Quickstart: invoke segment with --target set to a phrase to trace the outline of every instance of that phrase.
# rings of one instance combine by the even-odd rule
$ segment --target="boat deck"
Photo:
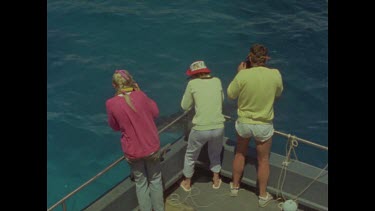
[[[242,188],[237,197],[230,196],[229,185],[229,180],[225,178],[222,178],[222,183],[220,189],[213,189],[212,186],[211,177],[206,176],[202,176],[193,181],[191,192],[185,192],[182,188],[178,186],[178,183],[172,187],[173,191],[167,196],[166,203],[166,211],[190,211],[194,210],[205,211],[214,211],[249,210],[280,211],[280,210],[277,206],[279,202],[275,201],[270,202],[265,208],[258,207],[258,199],[256,194],[248,189]]]
[[[217,211],[236,211],[246,210],[279,211],[281,210],[278,206],[282,200],[271,201],[266,207],[262,208],[258,206],[258,201],[256,183],[256,167],[255,165],[253,151],[250,151],[247,158],[241,185],[241,189],[237,197],[230,196],[230,191],[229,184],[231,180],[232,161],[233,159],[233,150],[226,139],[224,146],[221,174],[222,182],[220,189],[213,189],[211,180],[212,174],[208,167],[207,154],[204,146],[195,166],[195,171],[192,181],[192,192],[185,192],[179,185],[183,176],[184,157],[187,143],[182,139],[170,146],[163,157],[162,166],[165,203],[165,211],[206,211],[210,210]],[[317,179],[315,178],[321,170],[311,166],[295,161],[288,166],[288,175],[284,179],[282,191],[285,198],[293,198],[301,193],[301,191],[308,187],[298,199],[298,211],[328,211],[327,205],[328,182],[327,184],[328,171]],[[135,190],[135,183],[128,177],[89,205],[83,210],[88,211],[122,211],[126,210],[133,211],[138,211],[138,205]],[[276,198],[276,193],[278,193],[277,184],[281,170],[280,164],[283,159],[280,155],[271,154],[270,161],[271,174],[268,186],[268,191]]]
[[[181,179],[165,191],[166,202],[165,203],[165,211],[231,211],[250,210],[254,211],[258,210],[265,211],[278,211],[282,210],[277,205],[282,201],[272,200],[265,208],[258,207],[258,199],[256,191],[253,187],[241,183],[241,188],[237,197],[230,196],[230,190],[229,185],[230,179],[222,176],[222,183],[220,189],[213,189],[211,181],[212,177],[208,171],[200,168],[197,168],[192,180],[192,191],[186,192],[179,186]],[[298,205],[298,211],[315,211],[312,209]]]
[[[209,169],[209,162],[207,145],[203,146],[195,166],[195,173],[192,179],[192,192],[185,192],[179,185],[182,179],[184,162],[187,144],[187,135],[189,131],[186,127],[184,133],[173,142],[166,145],[161,149],[163,155],[161,165],[165,199],[166,211],[181,211],[196,210],[200,211],[211,210],[219,211],[246,210],[280,211],[279,205],[283,200],[273,200],[264,208],[258,207],[257,186],[257,158],[255,148],[249,146],[246,158],[240,192],[237,197],[230,196],[229,184],[232,176],[232,166],[235,153],[236,142],[226,137],[223,141],[221,178],[223,182],[220,189],[213,189],[211,180],[212,174]],[[322,169],[283,155],[270,152],[270,175],[267,189],[272,195],[281,194],[286,199],[298,199],[298,211],[328,211],[328,164]],[[96,198],[81,210],[88,211],[137,211],[138,207],[135,184],[130,175]],[[123,161],[123,156],[105,169],[48,209],[50,211],[61,204],[65,210],[67,199],[114,166]],[[281,132],[275,131],[279,135],[288,138],[289,150],[294,150],[294,144],[297,140],[328,151],[328,148]],[[166,126],[159,130],[159,134],[176,123],[189,113],[184,113],[171,122]]]

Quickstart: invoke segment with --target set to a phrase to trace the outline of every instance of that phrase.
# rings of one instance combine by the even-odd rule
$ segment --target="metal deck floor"
[[[172,187],[173,191],[167,196],[166,203],[166,207],[165,211],[233,211],[257,210],[268,211],[281,211],[278,207],[278,201],[271,201],[266,207],[262,208],[258,207],[258,199],[255,193],[247,189],[241,188],[237,197],[233,197],[228,194],[230,193],[229,182],[226,178],[222,178],[222,183],[220,189],[213,189],[212,186],[211,178],[207,177],[199,177],[194,181],[193,179],[192,190],[190,193],[183,190],[179,185],[179,183]]]
[[[232,179],[222,176],[222,183],[220,189],[212,189],[211,173],[199,168],[197,168],[192,179],[192,192],[186,192],[179,186],[181,179],[168,189],[165,192],[166,201],[165,211],[239,211],[278,211],[282,210],[277,206],[282,201],[273,200],[264,208],[258,206],[258,198],[256,193],[256,189],[250,186],[244,185],[241,184],[241,188],[237,197],[230,196],[230,190],[229,183]],[[313,211],[315,210],[299,205],[298,211]]]
[[[242,183],[237,197],[230,196],[230,189],[229,184],[231,179],[221,175],[222,183],[219,189],[212,189],[212,177],[211,172],[200,168],[196,168],[192,181],[192,191],[186,192],[179,186],[182,179],[180,179],[164,192],[165,202],[165,211],[259,211],[282,211],[278,206],[281,200],[273,200],[265,207],[258,207],[258,201],[257,192],[255,188]],[[317,211],[317,210],[298,204],[298,207],[297,211]],[[137,208],[131,211],[139,211],[139,209]],[[275,195],[272,196],[276,199]]]

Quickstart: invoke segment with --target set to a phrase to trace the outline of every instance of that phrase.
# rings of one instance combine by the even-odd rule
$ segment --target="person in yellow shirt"
[[[248,150],[248,146],[251,136],[255,139],[258,164],[257,176],[259,188],[259,207],[265,207],[273,198],[266,190],[270,172],[269,161],[269,156],[272,143],[272,138],[274,131],[273,123],[274,115],[274,111],[273,107],[276,98],[280,96],[283,90],[283,84],[281,75],[278,69],[268,68],[265,64],[268,59],[268,49],[264,46],[260,44],[254,44],[251,48],[248,56],[251,66],[247,67],[246,62],[241,62],[237,69],[237,73],[235,77],[228,86],[227,91],[228,98],[233,100],[238,98],[238,111],[237,109],[238,118],[235,123],[235,127],[237,132],[237,143],[235,156],[233,162],[232,182],[230,184],[232,196],[237,196],[240,183],[240,179],[244,169],[245,159]]]
[[[210,163],[210,169],[213,173],[213,183],[212,185],[213,189],[219,189],[222,181],[219,176],[221,169],[221,162],[220,155],[222,150],[224,138],[224,116],[222,113],[222,106],[224,98],[224,95],[221,82],[219,78],[211,76],[210,71],[206,66],[204,61],[197,61],[192,63],[186,73],[190,78],[181,101],[181,106],[183,110],[190,110],[194,105],[195,114],[192,120],[193,126],[188,137],[188,143],[185,155],[184,166],[183,170],[184,178],[180,185],[185,191],[191,191],[191,177],[193,176],[195,163],[204,144],[208,143],[208,151]]]

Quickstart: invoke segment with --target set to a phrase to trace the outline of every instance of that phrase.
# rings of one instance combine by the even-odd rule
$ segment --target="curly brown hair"
[[[264,46],[260,44],[255,44],[251,46],[250,51],[249,58],[250,56],[252,66],[264,66],[269,57],[268,56],[268,49]]]

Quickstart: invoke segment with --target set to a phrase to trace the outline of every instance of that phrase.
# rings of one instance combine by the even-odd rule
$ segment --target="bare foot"
[[[216,188],[219,184],[219,181],[221,180],[217,179],[213,179],[213,183]]]

